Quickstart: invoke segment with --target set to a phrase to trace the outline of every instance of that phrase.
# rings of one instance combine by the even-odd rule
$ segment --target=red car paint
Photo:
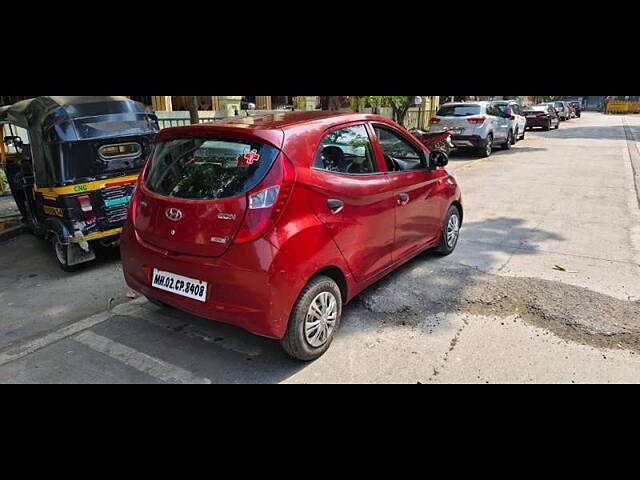
[[[381,116],[361,114],[326,112],[289,112],[269,116],[240,118],[225,122],[164,129],[157,135],[156,145],[171,139],[200,137],[257,141],[278,149],[278,156],[262,181],[249,193],[215,200],[187,200],[163,196],[152,192],[145,186],[150,160],[141,174],[130,205],[129,217],[121,235],[122,264],[127,284],[136,291],[193,314],[233,324],[257,334],[278,339],[284,336],[293,305],[307,282],[320,271],[334,278],[342,290],[345,303],[365,288],[422,251],[439,244],[444,217],[450,205],[456,203],[462,212],[460,188],[444,168],[389,172],[372,125],[378,124],[390,129],[428,158],[429,150],[402,127]],[[364,125],[370,140],[378,172],[369,174],[346,174],[317,169],[312,165],[321,141],[327,133],[352,125]],[[208,282],[207,299],[202,302],[151,287],[153,268]],[[276,184],[280,186],[277,203],[263,212],[247,209],[249,194]],[[170,220],[164,213],[173,208],[179,209],[182,215],[179,221]],[[331,198],[342,200],[343,207],[330,210],[326,202]],[[236,217],[231,220],[219,220],[220,213]],[[224,243],[212,243],[211,237],[227,239]]]

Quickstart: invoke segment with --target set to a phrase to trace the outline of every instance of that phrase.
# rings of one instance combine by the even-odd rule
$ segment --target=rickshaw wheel
[[[52,241],[55,256],[61,269],[68,272],[72,272],[76,270],[78,266],[70,266],[68,263],[68,256],[67,247],[60,243],[59,239],[56,236]]]

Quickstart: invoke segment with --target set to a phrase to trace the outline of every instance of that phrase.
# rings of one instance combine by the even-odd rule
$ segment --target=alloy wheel
[[[490,135],[487,139],[485,148],[485,152],[488,157],[491,154],[492,150],[492,138]]]
[[[451,248],[456,244],[459,233],[459,219],[458,215],[454,213],[450,217],[447,225],[446,234],[446,238],[448,247]]]
[[[314,348],[320,347],[327,342],[333,332],[336,323],[338,310],[336,297],[330,292],[324,291],[317,295],[312,301],[308,309],[305,320],[304,331],[306,341]]]

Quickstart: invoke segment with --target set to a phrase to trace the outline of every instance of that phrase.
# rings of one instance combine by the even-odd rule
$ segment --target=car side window
[[[508,113],[510,108],[509,105],[505,104],[498,104],[493,107],[497,110],[496,114],[501,115],[507,114]]]
[[[384,155],[385,162],[389,171],[399,171],[416,170],[426,168],[422,156],[418,150],[407,141],[391,130],[380,126],[373,126],[374,130]]]
[[[312,167],[333,172],[348,174],[364,174],[376,172],[375,162],[370,140],[365,125],[355,125],[330,132],[322,139]]]

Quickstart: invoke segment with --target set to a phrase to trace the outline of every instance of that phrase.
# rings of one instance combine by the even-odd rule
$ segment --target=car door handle
[[[398,196],[398,205],[403,206],[407,204],[410,198],[408,194],[406,193],[400,193]]]
[[[342,210],[344,206],[344,202],[338,199],[331,198],[327,200],[327,205],[330,211],[334,214],[338,213]]]

